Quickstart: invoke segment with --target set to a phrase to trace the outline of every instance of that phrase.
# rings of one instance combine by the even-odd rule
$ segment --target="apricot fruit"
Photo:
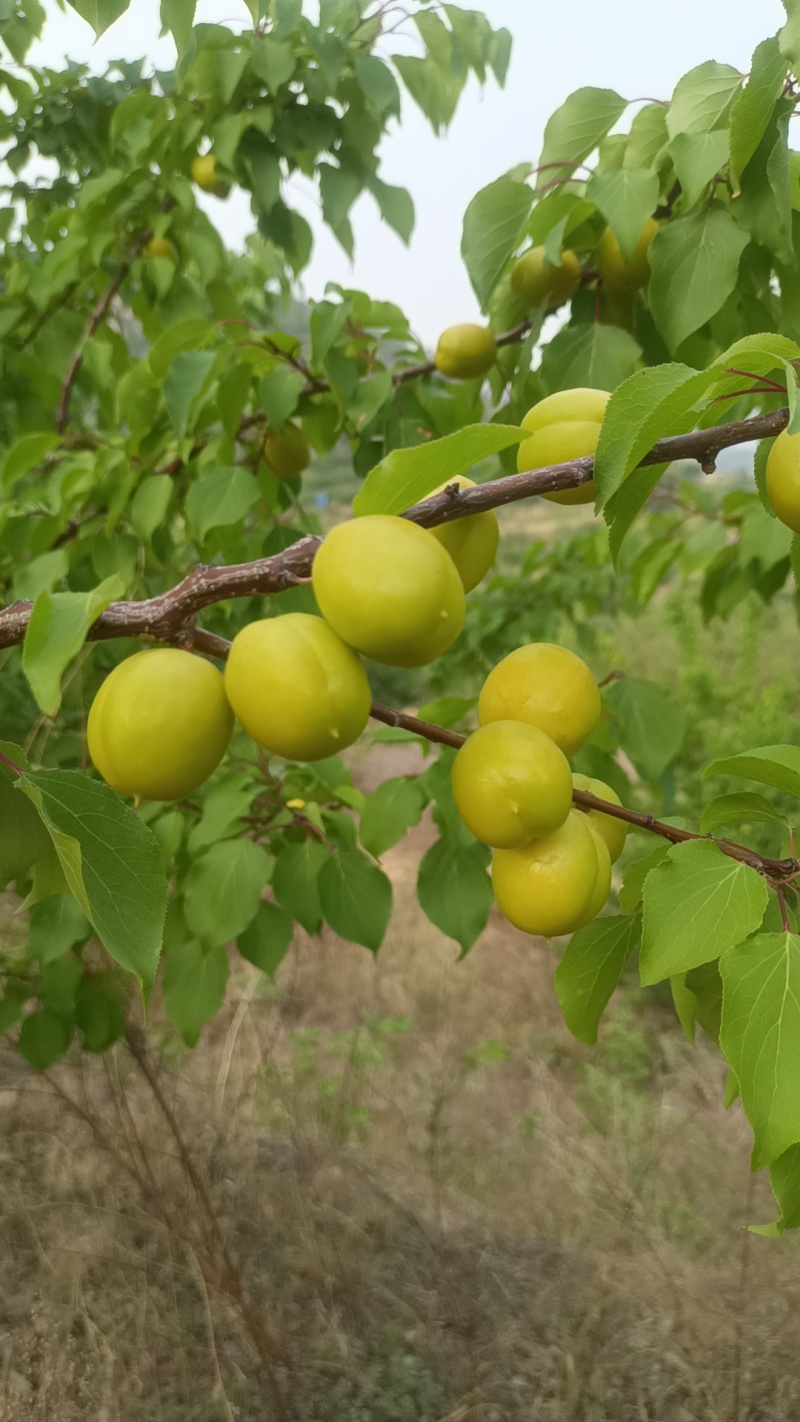
[[[496,848],[516,848],[557,829],[564,823],[571,809],[572,781],[568,761],[549,736],[531,725],[517,721],[495,721],[476,730],[458,752],[453,765],[451,779],[454,800],[462,820],[477,839]]]
[[[440,337],[434,359],[435,366],[443,374],[451,378],[463,380],[485,376],[494,365],[497,357],[497,349],[494,335],[489,329],[473,324],[459,324],[445,330]]]
[[[553,832],[522,848],[496,850],[493,857],[492,880],[495,899],[501,911],[512,924],[526,933],[550,937],[571,933],[598,899],[599,857],[594,835],[583,816],[571,811],[564,824]]]
[[[446,651],[461,631],[466,610],[463,584],[452,558],[432,533],[402,518],[390,515],[369,515],[338,525],[327,535],[317,553],[312,568],[313,589],[322,614],[345,642],[373,660],[394,666],[413,667],[429,663]]]
[[[257,743],[272,753],[291,760],[314,761],[336,754],[357,740],[367,724],[372,697],[366,673],[359,657],[323,619],[306,613],[290,613],[249,623],[235,636],[225,670],[225,688],[231,705],[242,726]]]
[[[546,302],[548,306],[559,306],[571,299],[579,287],[581,279],[581,262],[572,250],[563,250],[560,264],[556,265],[547,261],[544,246],[535,246],[523,254],[516,263],[511,272],[511,288],[523,306],[532,308]]]
[[[235,724],[221,673],[211,663],[182,649],[158,648],[137,653],[120,663],[103,682],[90,709],[87,727],[88,752],[101,777],[115,790],[142,800],[177,800],[190,794],[207,780],[224,756]]]
[[[499,542],[500,533],[498,519],[494,511],[490,510],[440,525],[429,530],[448,552],[453,560],[461,578],[465,592],[469,592],[480,583],[493,564]],[[475,482],[464,476],[458,476],[435,488],[431,495],[440,493],[447,487],[456,483],[460,489],[475,487]]]
[[[151,258],[164,258],[175,262],[176,253],[172,243],[166,237],[153,237],[147,244],[145,248],[145,254]]]
[[[519,445],[517,460],[518,473],[566,462],[595,453],[606,406],[610,397],[609,392],[587,388],[577,388],[555,393],[543,399],[528,412],[522,421],[522,426],[531,436]],[[576,504],[593,503],[596,495],[594,481],[589,481],[575,488],[545,493],[544,497],[561,504]]]
[[[612,870],[611,858],[605,839],[589,820],[585,817],[594,842],[597,864],[597,871],[594,886],[587,905],[583,912],[574,924],[574,930],[584,927],[596,918],[606,904],[611,890]]]
[[[212,152],[204,155],[199,155],[194,158],[191,165],[191,176],[196,185],[204,191],[213,192],[218,182],[217,173],[217,162],[216,157]]]
[[[659,228],[659,222],[650,216],[644,224],[631,257],[626,260],[616,236],[610,227],[606,228],[596,253],[596,263],[601,279],[611,286],[634,291],[646,286],[650,278],[649,247]]]
[[[279,480],[297,478],[310,463],[311,455],[310,447],[300,427],[293,423],[288,423],[281,432],[271,431],[264,442],[263,453],[265,461]]]
[[[584,811],[590,824],[606,843],[612,864],[618,859],[626,842],[628,827],[626,822],[594,809]],[[604,782],[575,772],[572,777],[573,785],[576,790],[587,792],[614,805],[620,805],[621,801],[613,789]]]
[[[779,520],[796,533],[800,533],[800,434],[791,435],[785,429],[776,438],[768,456],[766,467],[766,487],[769,500]]]
[[[575,754],[591,733],[600,718],[601,702],[599,689],[587,665],[569,649],[550,643],[530,643],[511,652],[489,674],[479,696],[478,713],[481,726],[497,721],[517,720],[533,725],[550,737],[567,756]]]

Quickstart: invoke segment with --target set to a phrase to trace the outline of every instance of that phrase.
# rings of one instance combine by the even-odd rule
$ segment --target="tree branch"
[[[198,566],[174,588],[149,600],[112,603],[88,631],[90,641],[126,636],[178,644],[192,641],[194,617],[205,607],[233,598],[262,596],[281,592],[308,575],[321,540],[309,535],[281,553],[245,564],[225,566]],[[593,478],[594,459],[589,456],[565,463],[498,479],[461,490],[455,484],[407,509],[402,516],[428,528],[537,495],[580,486]],[[787,408],[771,413],[662,440],[643,458],[639,467],[693,457],[707,467],[721,449],[778,434],[788,423]],[[0,650],[23,642],[33,604],[20,601],[0,610]]]

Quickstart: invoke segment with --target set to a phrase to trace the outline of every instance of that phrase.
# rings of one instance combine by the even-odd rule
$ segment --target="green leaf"
[[[30,911],[28,938],[29,948],[42,967],[61,957],[77,944],[87,941],[92,931],[91,925],[80,906],[71,894],[57,894],[49,897],[35,904]]]
[[[425,804],[425,796],[417,779],[413,777],[403,777],[386,781],[373,793],[367,797],[360,819],[359,834],[363,847],[377,858],[401,839],[411,827],[419,823]]]
[[[704,133],[678,133],[672,141],[669,148],[686,207],[691,207],[698,202],[707,186],[728,160],[728,148],[729,140],[727,130],[719,129]]]
[[[669,466],[662,464],[636,470],[635,477],[629,477],[611,497],[605,507],[604,516],[609,525],[609,548],[616,569],[619,565],[619,560],[624,539]]]
[[[761,934],[732,948],[720,960],[724,996],[720,1045],[738,1080],[742,1103],[754,1133],[753,1170],[775,1161],[800,1139],[800,1093],[796,1090],[800,1071],[800,939],[790,933]]]
[[[294,920],[286,911],[269,901],[263,900],[260,905],[256,916],[246,930],[237,938],[237,945],[241,956],[272,978],[289,950],[294,930]]]
[[[646,680],[623,678],[610,684],[604,693],[620,726],[621,737],[626,753],[643,776],[655,784],[681,748],[685,731],[685,713],[660,684]]]
[[[105,1051],[124,1034],[126,1025],[124,1007],[124,998],[114,973],[101,973],[92,978],[84,977],[78,988],[75,1006],[75,1022],[82,1035],[82,1046],[84,1051],[100,1053]]]
[[[241,523],[247,513],[260,498],[260,489],[255,476],[246,468],[235,466],[222,467],[208,466],[190,487],[186,500],[187,513],[200,538],[204,538],[212,528]]]
[[[788,822],[785,815],[781,814],[765,797],[753,792],[741,792],[723,795],[713,800],[703,811],[700,828],[702,834],[710,834],[723,825],[755,823],[773,823],[785,826]]]
[[[691,70],[678,81],[666,116],[667,128],[671,140],[679,133],[703,133],[720,127],[742,84],[743,76],[736,68],[709,60]]]
[[[18,1047],[21,1056],[36,1070],[46,1070],[65,1053],[69,1045],[71,1034],[70,1026],[63,1017],[49,1009],[43,1009],[32,1013],[24,1019],[20,1032]]]
[[[129,516],[132,526],[143,542],[149,543],[154,533],[163,523],[173,491],[172,481],[166,476],[154,475],[143,480],[137,489],[129,509]]]
[[[374,467],[354,500],[353,507],[356,516],[401,513],[423,498],[439,485],[462,474],[488,457],[521,442],[526,436],[525,430],[495,423],[469,426],[423,445],[395,449]]]
[[[39,706],[47,715],[54,716],[61,703],[61,675],[83,646],[90,628],[107,606],[124,593],[124,585],[119,575],[114,574],[93,591],[84,593],[71,592],[51,593],[43,590],[37,597],[26,632],[22,658],[23,669]]]
[[[640,363],[642,355],[641,347],[631,334],[619,327],[597,323],[589,325],[571,324],[563,327],[542,351],[541,376],[548,393],[583,386],[611,391],[630,376]]]
[[[625,100],[613,90],[585,87],[573,92],[548,120],[545,130],[544,144],[540,159],[540,181],[544,183],[572,177],[577,165],[587,158],[611,129],[620,117],[627,105]]]
[[[772,1190],[781,1212],[779,1220],[772,1225],[757,1227],[752,1232],[769,1237],[776,1237],[786,1230],[800,1227],[800,1144],[794,1144],[770,1165],[770,1177]]]
[[[216,353],[212,351],[200,351],[195,349],[184,351],[178,355],[172,364],[163,388],[164,398],[172,425],[177,437],[181,439],[186,432],[193,403],[201,392],[216,360]]]
[[[713,843],[700,840],[676,844],[648,876],[643,892],[644,908],[640,970],[642,985],[650,985],[715,959],[759,928],[768,900],[768,889],[759,872],[723,854]]]
[[[270,426],[277,430],[281,430],[296,409],[306,382],[307,377],[283,364],[263,378],[259,386],[259,398],[261,406]]]
[[[352,302],[333,303],[329,301],[322,301],[312,305],[309,323],[313,364],[321,367],[345,324],[352,310]]]
[[[698,372],[683,364],[674,363],[650,367],[636,372],[614,391],[605,412],[595,457],[594,482],[597,489],[597,509],[602,509],[659,439],[693,429],[698,419],[693,409],[712,381],[711,372]]]
[[[318,881],[322,912],[328,923],[339,936],[377,952],[385,935],[392,909],[392,886],[386,875],[362,853],[356,850],[330,854],[321,868]]]
[[[649,249],[651,275],[648,291],[651,310],[657,326],[670,350],[675,351],[689,335],[696,331],[716,313],[735,289],[741,255],[748,242],[748,237],[726,210],[718,205],[670,221],[660,229]]]
[[[196,350],[208,345],[213,341],[217,333],[216,325],[205,318],[192,318],[168,326],[155,341],[149,354],[149,365],[153,373],[160,381],[166,376],[177,356],[184,352]]]
[[[800,748],[793,746],[778,745],[760,748],[714,761],[703,773],[703,780],[719,776],[733,776],[771,786],[796,797],[800,797]]]
[[[23,435],[11,448],[4,462],[0,482],[4,489],[9,489],[17,479],[39,464],[46,456],[61,443],[61,436],[49,433]]]
[[[191,39],[196,6],[196,0],[161,0],[161,21],[164,28],[170,30],[174,38],[179,57],[183,55],[189,44]]]
[[[640,237],[645,222],[652,214],[658,203],[659,187],[658,175],[650,169],[626,167],[616,171],[594,174],[586,187],[586,198],[595,203],[616,236],[625,258],[630,259]]]
[[[348,216],[350,210],[362,188],[362,180],[354,170],[333,167],[329,164],[319,164],[318,175],[324,221],[328,224],[349,256],[353,256],[353,236]]]
[[[69,0],[71,7],[85,20],[91,25],[98,39],[129,7],[129,0]]]
[[[190,833],[188,846],[191,854],[195,855],[208,846],[224,838],[250,808],[254,793],[254,788],[251,776],[247,774],[228,774],[213,783],[204,796],[202,817]]]
[[[275,862],[272,884],[275,897],[279,905],[301,924],[308,934],[314,935],[319,932],[322,920],[319,885],[320,872],[329,855],[330,851],[318,841],[308,840],[299,844],[290,842],[278,855]]]
[[[600,918],[574,933],[555,972],[555,987],[566,1025],[578,1039],[589,1044],[596,1043],[600,1021],[631,953],[638,947],[641,931],[640,915]]]
[[[201,943],[211,945],[224,944],[234,939],[248,927],[258,911],[262,892],[270,877],[271,861],[265,849],[246,838],[218,842],[193,862],[187,876],[184,892],[184,905],[187,923]]]
[[[46,853],[51,846],[50,836],[34,806],[28,799],[15,791],[13,773],[0,763],[0,890],[12,880],[23,877],[40,857]],[[22,765],[21,759],[15,759],[16,749],[2,744],[0,748],[14,760],[16,765]]]
[[[199,943],[190,941],[171,950],[166,956],[163,979],[164,1002],[170,1019],[188,1047],[193,1047],[197,1044],[203,1025],[216,1015],[224,1000],[230,969],[224,947],[216,946],[205,952]]]
[[[670,846],[663,842],[648,855],[629,864],[624,871],[623,885],[619,895],[620,908],[623,914],[633,914],[641,902],[645,882],[649,873],[668,855]]]
[[[426,853],[420,864],[417,885],[419,902],[429,920],[445,934],[459,943],[463,955],[467,953],[484,930],[493,901],[491,884],[486,868],[490,856],[484,845],[476,843],[461,843],[448,834],[437,840]]]
[[[775,442],[775,438],[766,438],[757,443],[754,459],[754,480],[756,488],[762,507],[771,518],[775,519],[776,515],[768,496],[766,485],[766,468],[771,450]]]
[[[407,246],[413,232],[415,221],[415,208],[411,196],[405,188],[386,184],[375,176],[371,176],[366,184],[375,198],[383,218]]]
[[[482,309],[486,311],[491,294],[521,238],[533,201],[533,195],[528,185],[501,178],[477,193],[468,206],[464,219],[461,252],[471,282]]]
[[[271,94],[275,95],[280,87],[292,78],[297,64],[297,55],[293,45],[273,39],[268,36],[258,35],[254,41],[250,63],[254,73],[262,80]]]
[[[52,837],[70,889],[89,918],[102,942],[116,962],[148,984],[153,981],[161,948],[167,897],[166,878],[158,842],[136,813],[107,786],[75,771],[52,770],[25,773],[19,788],[33,802]]]
[[[783,91],[787,72],[786,58],[781,52],[779,37],[775,36],[764,41],[757,46],[753,54],[749,76],[744,88],[737,95],[730,114],[730,160],[733,177],[737,180],[755,153],[771,119],[775,106]]]
[[[74,1014],[76,993],[84,972],[83,965],[76,957],[66,956],[42,966],[39,983],[39,996],[43,1006],[52,1010],[67,1018],[71,1018]]]

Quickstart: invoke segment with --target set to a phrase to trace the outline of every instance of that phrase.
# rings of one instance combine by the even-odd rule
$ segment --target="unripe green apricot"
[[[303,613],[291,613],[247,624],[234,639],[225,669],[225,687],[231,706],[247,732],[266,750],[290,760],[316,761],[338,753],[358,739],[367,724],[372,693],[360,658],[322,618]]]
[[[191,175],[194,182],[203,190],[209,192],[213,192],[217,184],[217,162],[216,157],[212,152],[204,155],[199,155],[194,158],[191,165]]]
[[[572,250],[563,250],[559,266],[547,263],[544,246],[535,246],[522,255],[511,272],[511,286],[514,293],[523,305],[532,308],[545,302],[549,305],[558,306],[570,300],[579,287],[581,278],[581,265],[579,259]]]
[[[429,530],[446,549],[452,558],[461,577],[465,592],[469,592],[480,583],[493,564],[499,542],[500,531],[497,516],[493,509],[437,526]],[[464,476],[458,476],[447,481],[432,491],[431,495],[440,493],[447,487],[456,483],[460,489],[475,487],[475,482]]]
[[[571,810],[572,780],[568,760],[550,737],[532,725],[517,721],[496,721],[481,727],[469,737],[456,756],[451,776],[453,794],[460,816],[475,837],[496,848],[520,847],[559,828]]]
[[[434,360],[436,368],[443,374],[452,378],[464,380],[485,376],[494,365],[497,357],[497,349],[494,335],[489,329],[473,324],[466,323],[453,326],[444,331],[440,337]]]
[[[519,445],[517,458],[518,472],[525,472],[595,454],[606,406],[611,393],[586,387],[571,390],[557,392],[537,403],[523,418],[522,427],[530,432],[530,437]],[[589,481],[575,488],[544,493],[544,497],[561,504],[594,503],[596,492],[594,482]]]
[[[481,726],[496,721],[522,721],[537,727],[552,739],[568,757],[577,752],[596,726],[601,714],[600,692],[588,666],[573,651],[555,644],[531,643],[516,649],[498,663],[484,682],[479,698],[478,713]]]
[[[610,285],[629,290],[636,290],[646,286],[650,278],[649,246],[659,230],[659,222],[651,217],[646,220],[630,259],[626,261],[617,238],[610,227],[606,228],[596,253],[596,264],[602,280]]]
[[[800,434],[790,435],[785,429],[777,437],[769,453],[766,466],[766,487],[769,500],[779,520],[796,533],[800,533]]]
[[[145,247],[145,255],[151,258],[161,257],[173,261],[176,259],[176,253],[172,243],[165,237],[152,237]]]
[[[280,432],[271,431],[264,442],[263,453],[265,461],[279,480],[297,478],[309,465],[311,457],[310,447],[300,427],[293,423],[288,423]]]
[[[597,831],[605,842],[609,852],[612,863],[616,862],[622,852],[627,838],[628,826],[626,822],[596,810],[592,809],[585,812],[590,825]],[[575,772],[572,777],[573,785],[576,790],[587,792],[614,805],[620,805],[621,801],[613,789],[604,782]]]
[[[571,812],[560,828],[522,848],[495,851],[492,864],[492,881],[495,900],[506,918],[523,932],[549,937],[572,933],[598,899],[599,856],[595,838],[584,816]]]
[[[450,646],[462,629],[465,612],[464,588],[455,565],[445,548],[430,532],[402,518],[389,515],[369,515],[334,527],[324,540],[315,557],[312,569],[313,590],[324,617],[347,643],[370,658],[389,665],[406,667],[421,666],[434,660]]]
[[[183,650],[160,648],[137,653],[120,663],[104,681],[92,705],[87,723],[87,740],[91,759],[104,780],[119,793],[135,796],[136,800],[176,800],[191,794],[213,773],[227,749],[234,723],[221,674],[210,662]]]

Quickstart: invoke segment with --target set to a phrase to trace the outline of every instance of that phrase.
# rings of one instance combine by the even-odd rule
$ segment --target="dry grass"
[[[224,1011],[193,1056],[178,1052],[162,1023],[151,1022],[149,1057],[199,1166],[222,1233],[282,1358],[275,1366],[291,1422],[704,1422],[786,1422],[800,1417],[797,1251],[792,1239],[778,1245],[747,1234],[742,1223],[773,1217],[765,1181],[748,1186],[747,1135],[739,1111],[719,1108],[721,1067],[710,1050],[688,1048],[657,998],[641,1003],[633,984],[625,988],[596,1053],[576,1045],[562,1025],[552,987],[553,953],[494,918],[467,961],[423,919],[412,895],[416,865],[431,831],[423,825],[386,858],[398,902],[390,938],[377,959],[326,934],[314,942],[300,934],[274,988],[242,964]],[[49,1083],[0,1058],[2,1133],[0,1372],[0,1422],[253,1422],[273,1415],[253,1347],[208,1221],[181,1164],[173,1134],[128,1050],[120,1047],[112,1063],[69,1063],[53,1079],[84,1113],[76,1117]],[[108,1149],[100,1148],[85,1117],[101,1119]],[[369,762],[360,778],[397,769]]]

